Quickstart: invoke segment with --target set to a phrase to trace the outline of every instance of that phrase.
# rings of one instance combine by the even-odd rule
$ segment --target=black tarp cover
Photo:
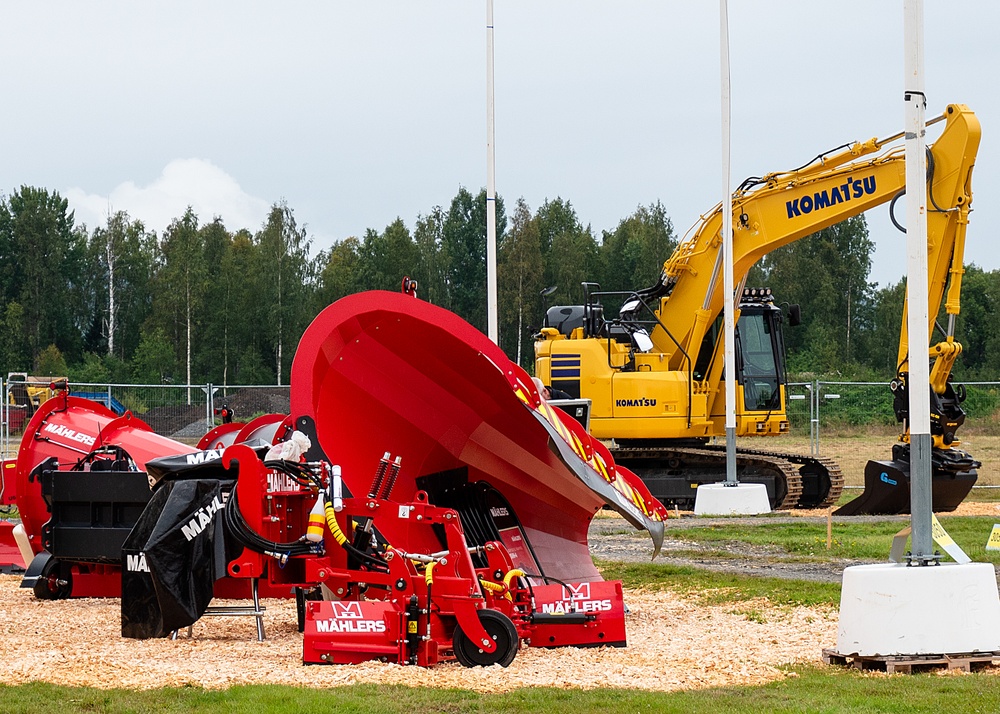
[[[193,624],[206,610],[213,596],[214,581],[226,575],[226,562],[223,520],[224,493],[232,489],[232,480],[193,479],[178,481],[164,481],[155,492],[149,504],[123,545],[122,594],[122,636],[141,639],[165,636],[174,630]]]
[[[165,456],[146,461],[145,468],[151,484],[158,485],[160,482],[201,478],[206,479],[231,477],[223,464],[222,457],[224,449],[210,449],[194,452]],[[261,459],[272,445],[260,439],[253,439],[243,443],[253,449]]]

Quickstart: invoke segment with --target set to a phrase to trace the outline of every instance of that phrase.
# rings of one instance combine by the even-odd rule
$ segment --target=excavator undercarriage
[[[692,511],[699,485],[726,481],[726,452],[724,446],[693,442],[689,445],[658,445],[654,442],[624,441],[611,451],[617,463],[624,465],[640,477],[654,496],[666,505]],[[839,466],[830,459],[762,450],[738,449],[737,454],[737,476],[740,482],[764,484],[773,510],[828,508],[837,502],[843,489],[844,479]]]

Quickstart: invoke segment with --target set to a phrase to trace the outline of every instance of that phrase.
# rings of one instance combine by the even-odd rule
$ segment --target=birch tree
[[[267,221],[255,240],[259,253],[259,270],[257,278],[267,318],[263,327],[272,350],[278,385],[288,373],[291,360],[285,358],[286,351],[293,351],[309,313],[310,300],[307,287],[312,271],[309,261],[310,240],[305,229],[297,226],[292,210],[283,201],[272,205]]]
[[[532,361],[531,341],[527,339],[527,325],[533,323],[536,328],[541,324],[540,290],[544,287],[542,283],[543,269],[540,235],[537,222],[532,217],[529,208],[523,199],[519,199],[516,204],[510,227],[498,247],[498,291],[499,317],[503,326],[500,332],[502,346],[510,358],[524,367]]]
[[[198,326],[195,321],[204,295],[206,270],[204,252],[203,237],[198,228],[198,218],[189,206],[183,217],[172,222],[165,232],[161,247],[163,264],[160,273],[155,303],[159,304],[159,317],[173,335],[175,344],[182,345],[186,384],[192,384],[192,347],[197,335]],[[187,397],[190,404],[190,389]]]

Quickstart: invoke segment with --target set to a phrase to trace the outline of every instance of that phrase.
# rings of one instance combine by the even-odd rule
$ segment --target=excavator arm
[[[759,259],[775,249],[894,199],[906,190],[904,150],[898,134],[882,140],[870,139],[817,158],[801,169],[771,174],[745,182],[733,197],[733,249],[735,283],[742,285],[750,269]],[[953,104],[940,116],[928,122],[928,126],[945,121],[943,132],[928,152],[928,240],[930,275],[929,302],[932,316],[936,314],[950,276],[951,284],[947,306],[949,316],[958,315],[962,259],[971,193],[971,174],[981,134],[978,118],[966,106]],[[723,308],[721,210],[718,204],[664,264],[660,282],[666,294],[660,298],[658,317],[660,324],[651,336],[657,349],[670,354],[670,368],[682,369],[683,356],[666,333],[670,332],[687,354],[696,354],[709,328]],[[721,378],[721,360],[715,360],[705,382],[716,386]],[[900,341],[900,369],[905,368],[905,313]],[[940,386],[950,370],[944,359],[934,377]],[[954,348],[941,347],[942,354],[954,355]],[[949,334],[953,336],[954,319],[949,320]]]

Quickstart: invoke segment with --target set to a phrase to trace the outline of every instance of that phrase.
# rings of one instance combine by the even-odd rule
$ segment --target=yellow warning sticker
[[[940,523],[935,515],[932,513],[932,537],[934,541],[958,563],[967,563],[971,562],[971,558],[958,546]]]
[[[986,550],[1000,550],[1000,524],[994,524],[986,545]]]
[[[938,545],[947,550],[949,546],[954,545],[954,541],[940,523],[935,515],[932,514],[932,538]]]

